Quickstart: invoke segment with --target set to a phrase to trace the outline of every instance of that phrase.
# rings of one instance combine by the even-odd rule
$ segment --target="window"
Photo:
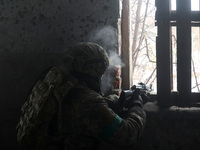
[[[199,0],[155,0],[155,4],[156,8],[155,15],[156,13],[155,23],[157,27],[156,47],[156,58],[154,58],[152,62],[156,61],[155,66],[156,72],[151,71],[156,78],[157,88],[156,86],[158,104],[162,107],[168,107],[172,105],[181,106],[196,106],[200,100],[198,100],[200,96],[200,78],[200,58],[199,60],[200,52],[200,10],[199,8],[200,4]],[[132,47],[133,41],[131,38],[131,20],[130,22],[131,6],[130,1],[126,0],[123,0],[122,19],[122,58],[126,65],[122,70],[122,88],[129,88],[133,83],[133,68],[132,62],[134,58],[132,54]],[[151,0],[145,0],[141,2],[146,2],[146,4],[150,4]]]

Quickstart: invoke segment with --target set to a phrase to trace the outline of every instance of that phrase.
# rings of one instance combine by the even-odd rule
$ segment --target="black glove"
[[[137,106],[138,106],[142,108],[143,104],[143,100],[141,96],[139,94],[138,97],[133,99],[132,104],[131,103],[130,107]]]
[[[120,104],[122,111],[126,111],[130,108],[134,106],[138,106],[142,108],[143,102],[142,98],[139,94],[139,90],[137,89],[133,92],[132,93],[132,94],[127,93],[129,94],[122,93],[122,96],[120,96]]]
[[[147,104],[146,103],[151,101],[149,94],[150,95],[149,93],[144,93],[141,95],[142,101],[143,99],[143,104]]]
[[[140,95],[138,95],[138,96],[128,100],[124,100],[124,102],[122,106],[121,107],[120,112],[120,116],[123,118],[125,118],[130,115],[131,114],[129,114],[131,110],[136,109],[142,109],[143,103],[142,99]]]

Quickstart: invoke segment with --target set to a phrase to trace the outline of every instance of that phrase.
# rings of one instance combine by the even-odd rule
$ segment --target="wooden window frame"
[[[200,93],[192,93],[191,90],[191,27],[196,26],[200,27],[200,16],[200,11],[191,11],[191,0],[176,0],[176,11],[171,11],[171,0],[155,0],[155,4],[157,8],[156,13],[157,36],[156,40],[157,78],[157,95],[153,95],[156,97],[159,107],[169,107],[173,105],[177,106],[184,107],[198,106],[199,99],[200,97]],[[132,75],[131,71],[132,65],[131,66],[132,59],[130,49],[130,25],[129,10],[130,12],[129,4],[129,0],[123,0],[122,19],[122,49],[121,56],[122,54],[122,59],[126,66],[122,68],[122,88],[126,89],[130,88],[132,79]],[[172,81],[173,73],[172,55],[171,40],[171,27],[176,25],[177,31],[177,92],[173,92],[173,79]],[[193,23],[192,21],[199,21],[198,23]]]

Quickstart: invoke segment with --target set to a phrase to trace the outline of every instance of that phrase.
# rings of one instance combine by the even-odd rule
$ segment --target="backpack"
[[[17,132],[17,139],[21,147],[25,149],[30,149],[38,150],[45,149],[46,145],[48,141],[48,128],[56,113],[57,117],[57,122],[58,132],[61,133],[62,131],[62,102],[72,87],[76,84],[77,80],[73,78],[69,79],[71,80],[64,81],[64,77],[63,73],[59,68],[55,67],[51,67],[51,68],[44,72],[36,82],[21,109],[22,113],[18,124],[16,128]]]

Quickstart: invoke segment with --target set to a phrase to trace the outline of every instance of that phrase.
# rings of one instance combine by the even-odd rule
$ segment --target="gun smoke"
[[[109,57],[109,61],[110,65],[105,73],[102,77],[102,89],[104,94],[112,92],[112,84],[113,78],[112,73],[108,73],[109,69],[112,69],[113,67],[120,68],[124,66],[123,62],[122,62],[120,57],[117,53],[118,38],[117,37],[117,30],[111,26],[105,26],[100,28],[99,28],[91,32],[89,35],[88,41],[96,43],[102,46],[107,52]]]
[[[121,60],[121,59],[117,53],[118,38],[117,37],[117,30],[111,26],[106,26],[97,29],[91,32],[89,35],[88,41],[96,43],[100,45],[107,51],[110,61],[110,65],[121,67],[125,66],[124,65]]]

